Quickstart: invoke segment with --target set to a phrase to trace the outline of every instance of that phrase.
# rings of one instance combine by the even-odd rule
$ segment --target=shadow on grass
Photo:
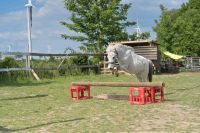
[[[60,120],[46,123],[42,124],[34,125],[35,126],[26,127],[18,129],[11,129],[5,128],[1,126],[0,127],[0,133],[1,131],[4,132],[14,132],[26,130],[30,129],[37,128],[50,125],[54,124],[65,123],[75,121],[79,121],[85,119],[83,118],[75,118],[77,119],[64,120]]]
[[[1,126],[0,127],[0,132],[6,133],[11,131],[10,130]]]
[[[175,99],[170,98],[166,98],[165,97],[164,102],[175,102],[180,101]]]
[[[197,88],[200,87],[200,85],[195,85],[197,86],[189,87],[183,87],[183,89],[177,89],[175,90],[182,91],[195,89],[199,89]]]
[[[174,103],[179,102],[184,101],[178,97],[176,96],[178,95],[173,95],[175,96],[171,96],[167,97],[169,96],[164,97],[164,102],[169,102],[171,103],[176,102]]]
[[[164,93],[165,97],[167,95],[171,95],[175,93]]]
[[[47,97],[49,95],[45,94],[41,94],[41,95],[30,96],[22,97],[16,97],[12,98],[0,99],[0,101],[6,101],[9,100],[7,101],[12,100],[21,100],[25,99],[38,98]]]
[[[39,82],[34,82],[31,81],[23,83],[15,82],[7,82],[1,83],[0,81],[0,87],[15,87],[30,86],[34,86],[47,85],[51,83],[53,83],[53,81]]]

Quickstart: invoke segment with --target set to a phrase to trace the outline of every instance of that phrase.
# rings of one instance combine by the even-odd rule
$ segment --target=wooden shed
[[[108,43],[111,44],[115,44],[120,43],[124,45],[130,46],[134,48],[136,54],[140,55],[146,58],[151,60],[154,64],[155,68],[155,72],[158,73],[160,73],[160,63],[161,59],[160,52],[159,44],[155,41],[151,40],[140,40],[138,41],[129,41],[113,42]]]

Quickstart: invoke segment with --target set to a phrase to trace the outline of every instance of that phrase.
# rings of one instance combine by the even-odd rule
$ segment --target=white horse
[[[116,44],[114,45],[109,45],[106,50],[109,63],[108,66],[109,69],[112,70],[116,67],[116,62],[118,62],[121,69],[131,74],[135,74],[137,78],[140,82],[145,82],[147,81],[152,82],[152,77],[153,63],[149,60],[145,58],[142,56],[138,55],[134,53],[134,49],[131,47],[124,45],[120,44]]]

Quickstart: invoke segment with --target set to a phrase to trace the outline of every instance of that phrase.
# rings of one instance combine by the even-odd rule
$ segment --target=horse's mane
[[[125,48],[127,50],[132,50],[134,53],[134,48],[129,46],[118,43],[117,44],[111,45],[108,46],[107,50],[113,50],[119,48]]]

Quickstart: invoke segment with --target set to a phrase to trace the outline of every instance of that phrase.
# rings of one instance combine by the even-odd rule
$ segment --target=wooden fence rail
[[[103,56],[107,54],[99,54],[85,53],[75,53],[65,54],[61,54],[57,53],[59,54],[44,53],[32,53],[18,52],[5,52],[7,53],[3,53],[3,55],[16,55],[31,56],[61,56],[59,57],[64,56],[77,56],[81,55],[86,56]]]

